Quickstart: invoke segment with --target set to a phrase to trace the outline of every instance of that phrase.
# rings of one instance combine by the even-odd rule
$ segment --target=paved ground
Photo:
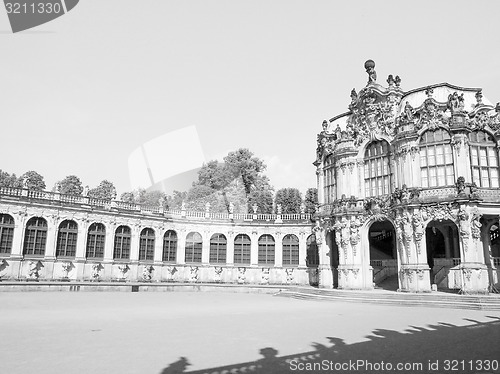
[[[433,372],[437,373],[496,372],[500,370],[478,370],[469,363],[458,363],[458,370],[445,370],[446,360],[500,360],[500,313],[436,308],[417,308],[296,300],[260,294],[201,292],[121,293],[79,292],[6,292],[0,294],[0,372],[5,374],[120,373],[163,374],[183,372],[262,372],[266,373],[297,372],[299,368],[313,368],[305,364],[338,363],[365,359],[370,363],[422,363],[422,370],[405,370],[400,372]],[[331,371],[353,373],[386,372],[351,366],[350,371]],[[429,369],[429,361],[440,366]]]

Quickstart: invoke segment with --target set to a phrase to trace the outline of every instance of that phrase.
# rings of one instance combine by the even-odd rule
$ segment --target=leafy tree
[[[45,184],[43,176],[38,173],[35,171],[28,171],[19,178],[23,181],[23,185],[27,188],[31,190],[33,190],[42,191],[46,189],[46,184]]]
[[[205,210],[205,205],[208,201],[211,205],[211,209],[213,212],[213,208],[217,208],[218,204],[218,200],[216,194],[218,191],[208,186],[202,185],[194,185],[188,192],[186,198],[186,209],[201,211]]]
[[[252,186],[254,186],[261,173],[267,168],[263,161],[256,157],[254,157],[252,152],[245,148],[241,148],[233,152],[230,152],[224,159],[228,172],[233,175],[233,179],[239,175],[241,175],[245,189],[247,195],[250,194]]]
[[[296,188],[284,188],[276,191],[275,201],[275,205],[281,204],[282,212],[284,214],[291,214],[300,213],[300,207],[302,203],[302,199],[300,191]]]
[[[23,186],[23,182],[21,178],[19,178],[13,173],[12,175],[7,172],[0,170],[0,187],[12,187],[19,188]]]
[[[83,188],[81,180],[76,176],[74,175],[70,175],[66,177],[61,181],[57,182],[57,189],[59,193],[64,194],[72,195],[81,196],[84,188]]]
[[[120,197],[120,201],[130,203],[135,203],[134,196],[135,195],[131,192],[123,192]]]
[[[305,209],[305,213],[314,214],[316,209],[316,206],[318,202],[318,193],[317,188],[308,188],[306,192],[304,200]]]
[[[88,196],[99,199],[112,200],[116,198],[117,194],[116,189],[112,182],[103,179],[97,187],[92,189],[88,192]]]
[[[248,197],[248,204],[250,211],[253,211],[253,205],[256,204],[258,208],[258,213],[267,214],[272,213],[273,207],[273,200],[274,188],[270,184],[268,176],[260,176],[257,180]]]
[[[198,181],[196,184],[204,185],[214,189],[221,189],[228,185],[236,176],[233,173],[224,163],[220,163],[216,160],[212,160],[202,166],[198,173]]]
[[[172,196],[168,196],[167,199],[167,204],[169,208],[174,209],[181,209],[183,201],[185,201],[187,197],[187,192],[183,191],[184,192],[177,191],[173,191],[173,192]]]

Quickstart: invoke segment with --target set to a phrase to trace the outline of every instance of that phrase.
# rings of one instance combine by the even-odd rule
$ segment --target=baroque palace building
[[[400,291],[426,292],[436,288],[457,289],[465,293],[484,293],[497,290],[500,264],[499,227],[500,205],[499,170],[500,104],[493,105],[484,98],[481,89],[458,87],[445,82],[403,92],[399,76],[389,75],[386,87],[377,83],[374,61],[369,60],[364,64],[368,75],[368,84],[358,92],[352,90],[348,111],[324,122],[319,135],[316,160],[319,206],[315,230],[320,256],[320,286],[329,288],[333,285],[345,289],[370,289],[377,285],[392,284]]]
[[[0,280],[73,281],[186,282],[260,284],[317,284],[318,253],[312,228],[310,215],[304,213],[291,215],[279,214],[227,214],[210,212],[209,205],[204,213],[181,210],[167,210],[159,206],[152,207],[115,201],[106,201],[83,196],[72,196],[20,188],[0,188]]]

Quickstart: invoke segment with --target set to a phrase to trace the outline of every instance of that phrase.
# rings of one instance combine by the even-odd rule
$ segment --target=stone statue
[[[461,177],[458,177],[455,186],[456,184],[457,194],[459,195],[463,195],[465,194],[464,189],[465,191],[465,179],[463,176],[459,176]]]
[[[231,201],[229,204],[229,206],[228,210],[230,214],[233,214],[234,212],[234,205]]]
[[[374,67],[375,69],[375,62],[372,60],[367,60],[364,66],[369,77],[368,82],[368,84],[374,84],[376,81],[377,77]]]
[[[412,106],[410,105],[408,101],[406,101],[403,114],[402,117],[408,121],[412,121],[414,117],[414,110]]]

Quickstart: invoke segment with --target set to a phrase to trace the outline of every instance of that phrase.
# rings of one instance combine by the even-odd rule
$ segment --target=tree
[[[123,192],[120,197],[120,201],[128,203],[135,203],[134,196],[135,195],[131,192]]]
[[[284,188],[276,191],[275,202],[276,207],[279,203],[281,206],[281,210],[283,214],[293,214],[300,213],[300,208],[302,203],[302,199],[300,191],[296,188]]]
[[[17,176],[13,173],[12,175],[7,172],[0,170],[0,187],[4,187],[19,188],[23,186],[23,182],[21,178],[17,178]]]
[[[198,173],[198,180],[196,184],[204,185],[217,190],[221,189],[228,185],[236,176],[232,172],[224,163],[220,163],[216,160],[212,160],[202,166]]]
[[[57,189],[59,193],[63,194],[81,196],[83,191],[83,188],[81,180],[76,176],[74,175],[70,175],[66,177],[61,181],[57,182]]]
[[[117,194],[116,189],[112,182],[103,179],[97,187],[92,189],[88,191],[88,196],[94,198],[108,200],[113,200],[115,199]]]
[[[233,152],[230,152],[224,159],[228,172],[233,175],[233,179],[240,175],[241,175],[245,189],[247,195],[250,194],[252,186],[254,186],[258,178],[266,168],[266,166],[263,161],[256,157],[254,157],[252,152],[245,148],[241,148]]]
[[[207,186],[203,185],[194,185],[188,192],[186,198],[186,207],[191,210],[201,211],[205,211],[205,205],[207,202],[211,204],[211,210],[214,211],[213,209],[217,209],[218,204],[218,200],[216,194],[217,190]]]
[[[315,214],[316,206],[318,202],[318,193],[317,188],[308,188],[306,192],[304,200],[305,209],[305,213],[311,214]]]
[[[182,205],[182,203],[186,200],[187,196],[187,192],[184,191],[182,192],[175,190],[172,195],[173,196],[167,196],[167,204],[170,209],[181,209]]]
[[[260,176],[256,181],[248,197],[248,203],[249,209],[253,209],[254,204],[256,204],[258,208],[258,213],[267,214],[272,213],[273,207],[273,200],[274,188],[270,184],[268,176]]]
[[[35,171],[28,171],[19,178],[23,181],[23,185],[27,188],[31,190],[33,190],[42,191],[46,189],[46,184],[45,184],[43,176],[38,173]]]

